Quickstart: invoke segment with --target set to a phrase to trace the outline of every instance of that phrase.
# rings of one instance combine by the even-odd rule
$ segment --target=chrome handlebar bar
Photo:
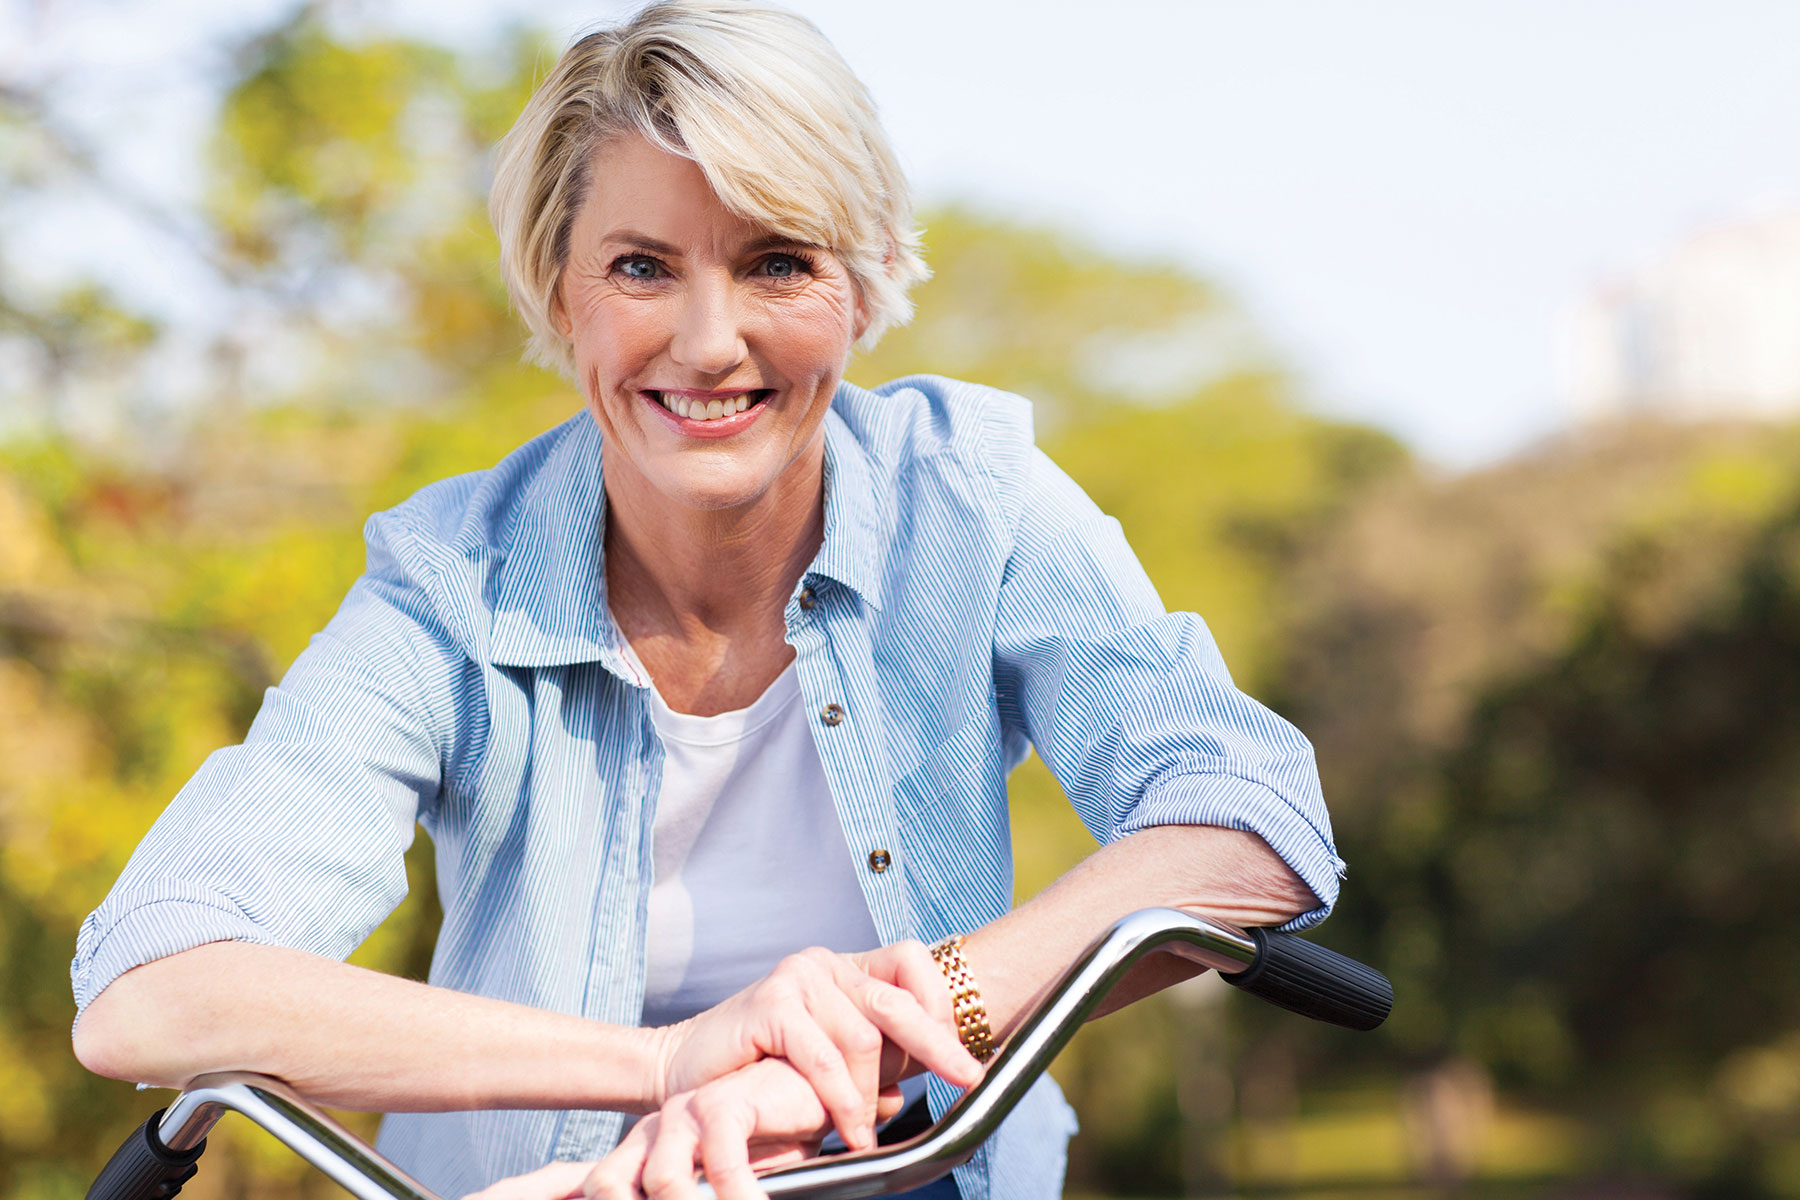
[[[1256,930],[1247,932],[1171,909],[1149,909],[1126,916],[1087,949],[1015,1028],[979,1083],[963,1095],[932,1128],[899,1144],[807,1161],[760,1175],[758,1182],[773,1200],[853,1200],[921,1188],[969,1160],[1132,966],[1152,952],[1169,952],[1219,972],[1227,981],[1297,1012],[1354,1028],[1371,1029],[1385,1018],[1393,1000],[1390,986],[1378,972],[1298,938]],[[88,1193],[87,1200],[170,1200],[193,1173],[207,1133],[227,1110],[245,1115],[362,1200],[441,1200],[429,1190],[283,1083],[268,1076],[232,1071],[197,1077],[169,1108],[149,1119],[113,1157]],[[702,1197],[712,1200],[712,1189],[702,1182]]]

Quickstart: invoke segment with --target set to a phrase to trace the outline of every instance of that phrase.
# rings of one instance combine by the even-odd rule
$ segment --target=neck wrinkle
[[[609,472],[604,549],[605,591],[615,619],[627,637],[659,634],[727,633],[768,624],[770,613],[778,623],[797,582],[817,556],[824,539],[824,453],[822,436],[817,445],[762,497],[742,510],[693,511],[661,503],[653,496],[640,499],[630,486],[614,491],[612,481],[626,477],[626,472]]]

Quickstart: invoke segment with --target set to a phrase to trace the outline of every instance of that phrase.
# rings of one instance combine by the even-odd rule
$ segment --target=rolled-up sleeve
[[[1204,824],[1259,834],[1313,891],[1321,904],[1285,927],[1299,928],[1323,919],[1335,901],[1344,865],[1336,853],[1310,744],[1293,726],[1236,688],[1204,622],[1192,613],[1167,613],[1115,520],[1102,514],[1073,481],[1040,452],[1033,452],[1014,542],[1002,582],[996,621],[996,680],[1003,716],[1021,725],[1094,836],[1104,843],[1154,825]]]
[[[244,743],[212,754],[149,830],[110,893],[82,925],[71,970],[75,999],[82,1010],[116,977],[136,966],[205,943],[227,940],[279,944],[344,959],[407,893],[403,858],[419,817],[437,798],[452,726],[459,651],[436,623],[428,589],[391,554],[390,537],[400,535],[377,516],[369,525],[370,564],[326,629],[314,637],[277,687],[270,688]]]

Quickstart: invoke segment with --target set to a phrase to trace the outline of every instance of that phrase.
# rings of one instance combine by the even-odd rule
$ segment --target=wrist
[[[995,1046],[994,1032],[983,997],[972,967],[963,952],[966,939],[960,934],[942,940],[931,948],[931,956],[943,974],[952,996],[952,1019],[954,1031],[964,1047],[979,1062],[986,1063],[993,1057]]]
[[[1000,1044],[1010,1035],[1018,1020],[1042,994],[1055,975],[1044,969],[1050,965],[1038,943],[1019,937],[1006,918],[967,935],[963,949],[964,956],[979,983],[995,1045]]]
[[[636,1111],[644,1113],[654,1112],[664,1104],[674,1092],[671,1082],[675,1075],[675,1061],[691,1021],[683,1021],[666,1026],[643,1028],[644,1042],[644,1060],[642,1068],[642,1107]]]

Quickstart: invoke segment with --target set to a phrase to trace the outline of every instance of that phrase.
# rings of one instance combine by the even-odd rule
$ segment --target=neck
[[[603,449],[608,508],[605,536],[605,559],[609,605],[623,632],[631,639],[672,637],[686,642],[775,632],[780,641],[786,602],[823,543],[823,435],[757,500],[729,509],[703,510],[673,504],[625,464],[615,464],[610,446]]]

